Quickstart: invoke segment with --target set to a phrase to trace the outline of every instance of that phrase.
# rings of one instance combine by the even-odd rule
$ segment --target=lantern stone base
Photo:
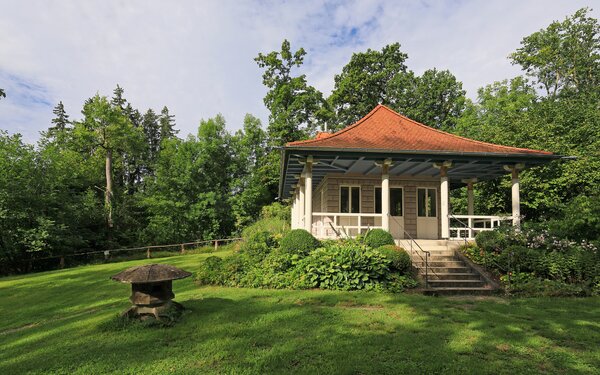
[[[174,301],[170,300],[165,303],[160,305],[133,305],[122,313],[120,317],[125,317],[133,319],[145,320],[149,318],[153,318],[157,320],[161,320],[165,319],[170,320],[180,315],[185,308],[180,304]]]

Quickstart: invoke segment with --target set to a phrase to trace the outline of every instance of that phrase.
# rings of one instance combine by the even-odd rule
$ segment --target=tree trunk
[[[105,202],[105,206],[107,217],[107,224],[109,228],[113,228],[112,213],[112,198],[113,194],[112,171],[112,150],[107,148],[106,154],[105,169],[106,179]]]

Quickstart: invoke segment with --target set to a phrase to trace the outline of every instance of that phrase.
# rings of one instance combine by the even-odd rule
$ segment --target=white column
[[[304,184],[302,184],[302,179],[301,177],[300,181],[298,193],[298,201],[297,218],[297,222],[298,228],[304,228]]]
[[[382,165],[382,171],[381,194],[381,203],[382,225],[382,229],[383,229],[389,232],[390,228],[390,201],[389,178],[389,164],[384,162]]]
[[[295,229],[298,228],[298,191],[297,187],[295,187],[292,201],[291,212],[291,229]]]
[[[447,167],[443,166],[440,169],[440,202],[441,210],[440,208],[441,228],[441,237],[445,239],[450,238],[449,225],[449,181],[447,175]]]
[[[474,199],[473,182],[468,182],[467,187],[467,195],[468,211],[468,215],[474,215]]]
[[[513,168],[512,173],[512,208],[513,226],[519,228],[520,226],[520,188],[519,173],[517,168]]]
[[[312,185],[312,156],[308,156],[306,164],[304,173],[305,177],[304,212],[304,228],[310,233],[312,233]]]

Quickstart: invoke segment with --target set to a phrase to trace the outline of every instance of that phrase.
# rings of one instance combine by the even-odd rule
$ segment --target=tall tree
[[[328,100],[335,112],[333,128],[340,128],[348,125],[358,120],[368,113],[378,104],[390,104],[394,101],[390,96],[390,85],[394,78],[400,74],[406,73],[407,69],[405,62],[408,56],[400,50],[400,43],[387,45],[380,51],[369,49],[365,52],[353,54],[348,64],[344,66],[341,73],[335,76],[335,85],[332,93]]]
[[[230,202],[230,190],[232,162],[231,156],[230,137],[225,128],[225,120],[220,114],[214,118],[201,121],[197,137],[191,136],[182,141],[176,138],[167,140],[163,143],[164,148],[159,155],[156,172],[156,179],[149,183],[148,193],[144,201],[150,215],[144,237],[152,243],[167,243],[173,241],[188,241],[192,239],[205,239],[227,234],[232,230],[232,224]]]
[[[462,85],[450,71],[446,70],[440,71],[434,68],[426,71],[418,78],[411,72],[396,75],[389,85],[388,90],[388,100],[394,109],[419,122],[440,129],[453,129],[465,108],[466,98]]]
[[[0,89],[0,98],[5,98],[6,96],[6,95],[5,91],[1,88]]]
[[[159,115],[160,133],[160,138],[162,143],[162,140],[174,138],[178,133],[179,131],[175,129],[175,116],[169,113],[169,109],[165,106],[161,109],[161,114]]]
[[[264,69],[263,78],[263,84],[270,89],[264,99],[264,103],[270,112],[268,130],[271,144],[277,146],[306,137],[308,132],[312,132],[326,115],[323,108],[324,102],[322,94],[312,86],[308,85],[305,74],[294,76],[292,69],[302,66],[306,53],[303,47],[293,53],[289,41],[284,40],[281,47],[281,51],[273,51],[265,55],[261,53],[255,59],[259,67]]]
[[[264,69],[263,78],[263,83],[269,90],[264,99],[264,103],[270,112],[268,130],[268,146],[270,150],[263,169],[265,182],[271,192],[273,199],[276,195],[279,175],[280,152],[277,148],[288,142],[303,139],[313,132],[330,117],[330,113],[322,94],[307,83],[305,75],[294,75],[293,69],[302,66],[306,52],[302,48],[292,53],[290,43],[285,39],[279,51],[273,51],[267,54],[260,53],[255,59],[259,67]]]
[[[267,155],[266,148],[266,134],[262,128],[260,120],[248,113],[244,119],[243,129],[236,132],[232,139],[232,171],[231,204],[237,227],[242,228],[256,219],[261,212],[261,208],[271,202],[271,197],[260,170],[264,163]]]
[[[152,109],[148,109],[146,113],[143,116],[142,123],[142,127],[146,143],[145,164],[145,169],[147,173],[152,174],[154,169],[154,165],[156,162],[160,148],[161,139],[159,117]]]
[[[113,157],[118,153],[139,148],[142,142],[142,135],[138,128],[134,127],[119,107],[112,105],[106,97],[102,97],[97,94],[85,103],[82,113],[84,117],[83,121],[75,123],[74,133],[84,147],[95,153],[100,152],[105,157],[105,201],[106,219],[108,228],[113,228]]]
[[[67,131],[68,127],[71,123],[69,117],[64,108],[62,101],[61,101],[53,108],[53,113],[55,116],[51,121],[53,125],[49,128],[45,135],[50,139],[56,140],[60,138],[60,139],[64,140],[65,136],[65,132]]]
[[[555,21],[547,27],[524,38],[519,49],[510,56],[512,63],[520,65],[528,75],[534,78],[536,83],[545,90],[548,96],[556,96],[561,90],[574,91],[586,91],[593,90],[598,91],[600,86],[600,26],[597,19],[588,16],[589,8],[583,8],[561,22]]]

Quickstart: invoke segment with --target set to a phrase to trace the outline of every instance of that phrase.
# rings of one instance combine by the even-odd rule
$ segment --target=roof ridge
[[[425,124],[421,123],[395,111],[387,106],[380,104],[380,106],[397,115],[413,123],[414,124],[429,130],[445,135],[460,139],[471,142],[488,146],[492,145],[492,146],[509,149],[513,149],[528,151],[532,151],[544,153],[551,154],[551,152],[541,150],[511,146],[502,145],[473,139],[465,137],[434,128]]]

